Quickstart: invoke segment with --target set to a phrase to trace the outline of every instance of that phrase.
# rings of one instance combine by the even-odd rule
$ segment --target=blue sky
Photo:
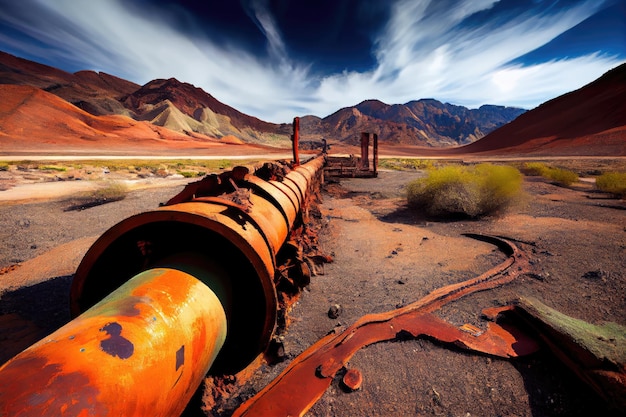
[[[591,82],[610,69],[626,62],[626,0],[238,0],[89,0],[0,0],[0,50],[72,72],[89,69],[108,73],[142,84],[157,78],[174,77],[202,88],[219,100],[243,112],[271,122],[290,122],[294,116],[315,115],[324,117],[341,108],[374,98],[392,105],[426,97],[474,108],[486,103],[530,108]]]

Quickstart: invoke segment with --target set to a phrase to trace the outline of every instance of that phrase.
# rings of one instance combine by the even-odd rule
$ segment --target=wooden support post
[[[293,121],[293,133],[291,139],[292,141],[293,159],[294,166],[300,166],[299,153],[299,117],[295,117]]]
[[[361,135],[361,162],[360,167],[363,169],[369,169],[369,138],[370,134],[367,132],[362,132]]]
[[[377,176],[378,156],[378,136],[375,132],[373,135],[373,170],[374,176]]]

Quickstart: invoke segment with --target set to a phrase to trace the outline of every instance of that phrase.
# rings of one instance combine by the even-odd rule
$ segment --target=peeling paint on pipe
[[[0,369],[0,416],[51,416],[55,415],[78,416],[171,416],[180,414],[209,369],[225,341],[227,325],[225,312],[218,298],[212,290],[196,278],[184,272],[172,269],[160,268],[142,272],[74,320],[13,358]]]

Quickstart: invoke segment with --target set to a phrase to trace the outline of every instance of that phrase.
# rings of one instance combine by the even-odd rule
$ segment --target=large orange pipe
[[[325,159],[319,156],[290,171],[282,181],[274,180],[265,181],[249,173],[237,186],[250,190],[246,207],[222,197],[201,197],[130,217],[110,229],[99,238],[86,254],[75,275],[71,291],[72,310],[77,315],[140,271],[158,264],[164,259],[182,253],[195,253],[195,259],[211,260],[222,265],[223,271],[218,280],[230,298],[222,300],[228,318],[229,338],[217,365],[224,372],[236,372],[252,361],[269,343],[276,323],[278,304],[274,280],[277,253],[286,240],[301,211],[303,201],[313,183],[318,180],[313,178],[315,174],[321,175]],[[180,262],[179,268],[194,274],[189,268],[202,269],[195,261]]]
[[[324,158],[318,157],[288,173],[282,181],[265,181],[253,175],[238,180],[238,187],[249,189],[248,201],[218,197],[202,197],[164,207],[125,219],[104,233],[87,252],[75,274],[70,295],[72,311],[78,317],[46,339],[42,340],[8,362],[0,370],[0,387],[12,385],[0,395],[0,410],[22,411],[23,415],[47,415],[60,409],[60,415],[178,415],[210,367],[214,372],[233,373],[246,366],[268,346],[276,324],[278,304],[274,280],[277,254],[295,224],[316,173],[321,176]],[[174,348],[176,356],[176,367],[169,363]],[[179,360],[187,364],[188,372],[180,371]],[[133,355],[121,358],[128,354],[129,342],[133,347]],[[151,404],[150,413],[143,413],[145,404]],[[217,321],[218,311],[226,318]]]
[[[0,369],[0,416],[171,416],[180,414],[209,369],[226,338],[226,314],[216,294],[205,284],[189,274],[174,269],[158,268],[142,272],[74,320],[13,358]]]

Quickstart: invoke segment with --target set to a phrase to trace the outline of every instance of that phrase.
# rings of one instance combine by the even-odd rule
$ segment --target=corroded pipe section
[[[264,180],[250,173],[222,179],[216,190],[233,191],[217,195],[207,190],[205,195],[170,200],[176,202],[126,219],[102,235],[88,251],[76,272],[71,290],[72,312],[78,315],[131,277],[145,269],[163,265],[163,261],[183,253],[221,265],[222,273],[215,279],[230,297],[222,300],[228,318],[229,334],[224,351],[217,363],[220,371],[234,373],[244,367],[267,347],[276,324],[278,304],[274,280],[277,253],[288,237],[302,209],[311,186],[320,180],[325,158],[319,156],[290,171],[280,180]],[[177,268],[194,275],[203,268],[194,262],[178,262]]]
[[[11,360],[0,371],[0,415],[52,415],[178,415],[207,372],[234,374],[248,365],[267,348],[275,330],[279,306],[275,282],[278,253],[299,221],[311,188],[320,182],[324,158],[318,157],[284,174],[264,180],[243,167],[193,183],[162,207],[127,218],[104,233],[86,253],[74,276],[70,297],[73,321]]]
[[[148,416],[168,416],[180,414],[209,369],[226,338],[226,314],[216,294],[195,277],[174,269],[159,268],[141,272],[100,302],[66,325],[21,353],[0,368],[0,415],[7,416]]]

